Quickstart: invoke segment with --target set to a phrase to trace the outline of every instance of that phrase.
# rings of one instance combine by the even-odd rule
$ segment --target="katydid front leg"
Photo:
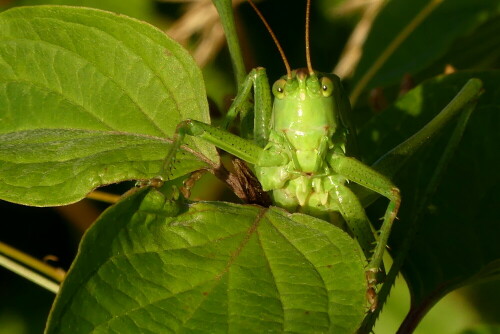
[[[168,169],[172,167],[174,158],[181,145],[186,134],[202,138],[213,144],[217,147],[239,158],[252,164],[256,164],[260,150],[266,143],[269,135],[269,130],[268,126],[271,114],[271,99],[267,77],[264,68],[255,68],[246,77],[236,97],[226,115],[220,129],[214,127],[195,120],[187,120],[180,123],[177,127],[173,140],[173,145],[164,161],[162,169],[160,174],[160,178],[168,177]],[[240,112],[247,109],[247,104],[251,101],[252,95],[252,87],[254,92],[254,123],[253,130],[255,143],[245,140],[226,131],[233,122]]]
[[[160,176],[169,178],[165,173],[171,165],[175,156],[181,145],[186,135],[191,135],[205,140],[211,143],[217,147],[251,164],[257,164],[260,158],[264,155],[266,160],[272,161],[275,163],[283,163],[284,160],[280,157],[264,152],[264,150],[252,141],[245,139],[226,131],[202,122],[194,120],[186,120],[178,124],[174,138],[173,145],[164,161],[163,167],[163,171]]]
[[[240,89],[238,94],[227,113],[221,128],[227,130],[230,125],[241,111],[246,109],[245,106],[251,99],[252,88],[253,88],[254,98],[254,109],[253,138],[257,145],[264,147],[267,143],[269,135],[269,128],[271,113],[271,98],[269,84],[266,73],[264,68],[258,67],[260,68],[253,69],[246,77]]]

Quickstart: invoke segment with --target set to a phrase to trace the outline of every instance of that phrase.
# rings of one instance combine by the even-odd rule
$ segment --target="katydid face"
[[[339,119],[338,104],[335,99],[340,92],[341,87],[338,78],[330,75],[316,74],[311,75],[304,69],[293,71],[291,80],[284,77],[278,80],[273,86],[274,100],[272,122],[271,126],[274,131],[285,134],[286,138],[291,149],[295,151],[299,165],[300,172],[313,173],[318,172],[322,164],[320,160],[325,159],[319,149],[326,144],[321,141],[330,141],[333,135],[341,126]]]

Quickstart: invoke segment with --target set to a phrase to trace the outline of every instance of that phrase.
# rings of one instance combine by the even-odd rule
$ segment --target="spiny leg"
[[[288,161],[286,155],[275,154],[275,152],[265,150],[257,145],[252,141],[239,137],[226,131],[198,121],[192,120],[187,120],[180,123],[177,127],[172,146],[163,164],[161,175],[154,179],[162,181],[168,180],[171,173],[169,169],[173,166],[174,158],[182,143],[186,135],[195,136],[208,142],[240,159],[255,165],[259,163],[261,159],[270,163],[274,163],[278,165],[283,165]],[[253,190],[248,187],[252,185],[254,176],[228,172],[221,164],[208,170],[229,186],[237,196],[245,202],[257,203],[268,206],[271,201],[263,191],[261,186],[255,184]],[[244,173],[248,172],[247,168]]]
[[[174,158],[182,143],[186,135],[194,136],[205,140],[213,144],[217,147],[243,160],[253,164],[257,163],[262,149],[251,141],[244,139],[226,131],[204,123],[194,120],[186,120],[178,124],[173,140],[173,144],[164,161],[161,174],[161,177],[169,177],[165,174],[171,166]]]
[[[333,184],[333,190],[338,200],[339,210],[342,216],[346,222],[350,230],[358,241],[367,259],[369,262],[372,256],[373,247],[376,241],[371,226],[370,222],[366,214],[364,209],[356,196],[349,188],[342,184]]]
[[[370,304],[370,311],[374,311],[378,304],[377,296],[375,290],[375,286],[378,282],[382,281],[385,276],[385,270],[382,262],[379,264],[375,273],[372,269],[372,260],[374,255],[373,250],[373,245],[378,245],[373,233],[370,222],[361,203],[355,194],[345,185],[335,185],[334,188],[338,201],[340,212],[347,224],[349,228],[358,241],[365,255],[366,259],[370,261],[367,267],[366,275],[368,284],[367,294],[367,298]]]
[[[419,225],[417,223],[425,205],[436,189],[448,164],[459,147],[464,132],[470,117],[474,109],[481,90],[481,85],[476,87],[476,95],[472,95],[472,98],[465,103],[461,102],[463,106],[463,110],[454,129],[449,141],[446,145],[433,173],[420,199],[416,209],[413,211],[418,214],[411,216],[410,224],[406,234],[400,242],[401,246],[387,275],[386,280],[378,293],[378,303],[384,304],[398,274],[406,258],[406,256],[410,248],[411,242],[418,230]],[[373,328],[381,309],[377,308],[372,314],[364,319],[361,329]],[[405,142],[402,146],[409,145]],[[471,81],[475,84],[478,81]]]
[[[352,158],[337,154],[332,154],[328,160],[329,164],[333,171],[360,185],[378,193],[383,196],[389,199],[389,203],[386,210],[380,232],[379,239],[376,245],[371,259],[367,267],[367,276],[369,285],[373,287],[377,284],[377,275],[381,267],[384,251],[387,244],[393,222],[396,217],[401,202],[400,191],[389,179],[357,160]]]
[[[350,180],[391,200],[384,216],[384,221],[381,228],[379,241],[374,251],[373,257],[367,269],[367,274],[372,284],[376,284],[376,274],[381,263],[384,250],[387,244],[393,220],[394,220],[398,211],[401,200],[399,190],[388,178],[353,158],[332,154],[328,160],[333,170]],[[401,167],[405,160],[401,157],[409,157],[419,148],[429,141],[457,114],[462,112],[463,108],[467,109],[471,104],[473,109],[474,101],[479,97],[482,87],[481,81],[477,79],[470,79],[464,86],[454,99],[445,107],[445,109],[422,129],[403,143],[398,146],[383,157],[378,163],[377,169],[386,171],[389,175],[394,175],[397,170]]]
[[[272,111],[269,85],[266,73],[264,68],[255,68],[248,74],[240,88],[240,92],[233,102],[222,124],[222,129],[218,129],[205,123],[193,120],[187,120],[180,123],[177,127],[173,137],[173,144],[164,160],[160,174],[160,178],[168,178],[169,170],[173,165],[175,156],[184,140],[186,134],[204,139],[227,152],[232,154],[246,161],[256,165],[260,150],[261,151],[260,147],[264,147],[267,142],[269,135],[269,125]],[[254,91],[254,141],[258,144],[256,145],[247,140],[240,138],[225,131],[234,120],[239,112],[246,109],[251,99],[251,92],[252,86]]]

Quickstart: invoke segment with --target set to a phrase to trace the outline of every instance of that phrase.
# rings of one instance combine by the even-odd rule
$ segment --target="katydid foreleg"
[[[256,164],[258,153],[260,149],[259,145],[263,147],[268,136],[269,131],[268,127],[271,110],[271,100],[268,81],[264,68],[255,68],[246,77],[239,90],[239,94],[236,97],[226,115],[220,129],[211,126],[194,120],[186,120],[178,124],[173,140],[173,144],[164,161],[162,169],[160,174],[160,178],[168,177],[168,168],[172,168],[175,156],[181,145],[186,134],[202,138],[212,143],[227,152],[232,154],[249,163]],[[257,144],[252,143],[230,133],[226,131],[241,111],[247,109],[247,106],[251,99],[252,88],[256,97],[254,105],[254,140]],[[248,155],[249,152],[255,152],[255,156]],[[241,150],[236,150],[231,147],[239,147]]]
[[[227,130],[237,116],[250,100],[252,88],[254,93],[254,107],[253,138],[257,145],[264,147],[268,140],[270,119],[271,115],[271,98],[268,79],[264,68],[258,67],[260,68],[253,69],[247,76],[240,89],[239,93],[233,102],[227,113],[221,128]]]

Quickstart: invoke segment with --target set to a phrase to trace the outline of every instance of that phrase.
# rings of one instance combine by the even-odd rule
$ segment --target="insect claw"
[[[367,289],[366,293],[366,297],[369,304],[368,311],[370,312],[374,312],[376,309],[378,305],[378,300],[376,291],[374,287],[371,287]]]

